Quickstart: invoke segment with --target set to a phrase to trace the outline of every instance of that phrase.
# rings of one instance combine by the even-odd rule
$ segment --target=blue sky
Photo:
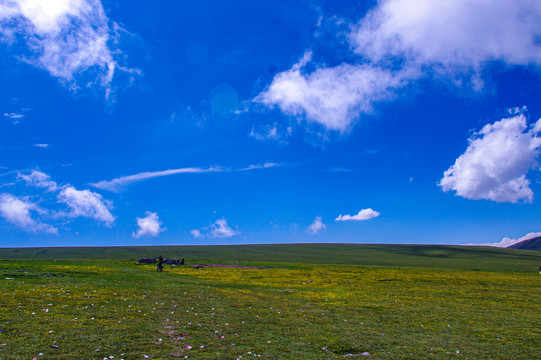
[[[9,0],[0,5],[0,247],[110,245],[279,243],[297,242],[471,244],[506,245],[541,233],[539,152],[541,147],[541,4],[533,0],[470,1],[462,0],[436,2],[427,0],[255,2],[235,1],[162,2],[78,0]]]

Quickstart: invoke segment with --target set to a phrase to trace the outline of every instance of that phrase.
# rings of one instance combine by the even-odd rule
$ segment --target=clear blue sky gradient
[[[440,9],[436,2],[422,10],[418,1],[405,0],[373,1],[211,1],[150,3],[141,1],[58,1],[57,5],[28,8],[22,0],[0,8],[0,247],[41,246],[277,243],[306,242],[375,243],[486,244],[541,231],[541,192],[535,124],[541,116],[541,21],[529,21],[541,14],[541,7],[534,1],[503,1],[488,13],[479,10],[483,2],[457,1],[454,9]],[[441,186],[440,181],[475,139],[490,139],[480,133],[483,127],[516,116],[527,121],[521,133],[532,145],[509,150],[518,157],[497,157],[499,146],[482,153],[479,163],[527,181],[533,197],[514,197],[503,189],[508,184],[504,174],[490,179],[466,193]],[[107,41],[92,50],[82,30],[88,25]],[[47,51],[60,39],[67,39],[60,51],[47,58]],[[390,43],[384,30],[397,32],[402,37],[400,43]],[[502,26],[507,37],[491,38],[492,26]],[[80,54],[87,64],[74,64],[69,54]],[[353,217],[364,209],[373,209],[370,216]],[[478,17],[475,27],[467,20],[473,11]],[[416,27],[399,27],[399,20],[415,23]],[[480,179],[470,173],[459,184]],[[354,219],[337,222],[338,215],[351,215]],[[391,13],[397,17],[386,20],[378,15]],[[376,82],[362,85],[374,73]],[[312,82],[318,74],[329,81]],[[114,74],[108,73],[105,66],[114,66]],[[86,11],[75,4],[88,4]],[[394,8],[406,4],[400,13]]]

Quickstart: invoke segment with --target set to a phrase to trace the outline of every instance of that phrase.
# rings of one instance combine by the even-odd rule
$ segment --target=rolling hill
[[[528,250],[532,250],[541,251],[541,236],[530,239],[526,240],[525,240],[507,247],[513,249]]]
[[[375,266],[392,267],[397,268],[401,267],[498,271],[529,271],[538,267],[541,262],[541,253],[521,250],[490,247],[472,246],[422,245],[362,244],[267,244],[263,245],[178,246],[89,247],[25,248],[0,248],[0,259],[11,261],[26,259],[43,260],[105,259],[135,260],[141,257],[156,257],[161,254],[166,258],[185,258],[188,263],[204,262],[209,263],[256,265],[270,263],[324,264]]]

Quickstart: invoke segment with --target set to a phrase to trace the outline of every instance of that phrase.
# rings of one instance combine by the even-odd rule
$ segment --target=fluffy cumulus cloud
[[[340,215],[334,220],[337,221],[363,221],[378,217],[380,214],[379,212],[374,210],[370,208],[366,208],[368,209],[363,209],[358,212],[358,214],[351,216],[353,215]]]
[[[357,54],[376,62],[395,57],[401,57],[411,65],[441,65],[447,68],[464,67],[477,69],[487,61],[500,60],[513,65],[541,64],[541,45],[538,40],[541,35],[541,25],[538,20],[541,15],[541,2],[534,0],[501,0],[497,1],[483,0],[445,0],[441,1],[423,0],[385,0],[379,2],[377,7],[368,13],[354,28],[350,35],[350,40]]]
[[[110,48],[114,31],[109,25],[109,21],[99,0],[58,0],[52,1],[30,0],[5,0],[0,5],[0,39],[12,44],[23,42],[27,48],[21,58],[27,62],[45,70],[62,81],[74,85],[75,76],[90,69],[97,70],[100,85],[108,90],[115,71],[119,67],[114,57],[116,50]]]
[[[215,238],[229,238],[241,233],[237,230],[233,230],[228,224],[225,218],[217,220],[211,225],[200,230],[196,229],[191,230],[190,234],[195,238],[202,238],[206,237]]]
[[[31,211],[39,213],[45,212],[35,204],[28,201],[9,194],[0,194],[0,215],[3,217],[9,222],[27,231],[34,232],[38,232],[57,233],[57,229],[47,224],[39,222],[32,217]]]
[[[404,80],[411,76],[409,72],[405,71],[394,73],[388,70],[371,66],[366,66],[345,64],[331,68],[320,68],[309,74],[302,74],[302,68],[310,59],[309,52],[299,63],[294,65],[292,69],[281,73],[276,76],[267,90],[259,95],[255,100],[269,106],[276,105],[286,114],[322,124],[326,129],[342,131],[348,130],[350,125],[359,113],[368,113],[372,111],[372,105],[374,101],[386,99],[392,97],[392,90],[400,87],[405,84]]]
[[[528,240],[537,237],[541,236],[541,232],[533,232],[525,235],[517,239],[513,239],[508,237],[504,237],[500,242],[492,243],[477,244],[479,245],[477,246],[483,246],[504,247],[508,247],[515,244],[525,240]],[[472,245],[474,244],[470,244],[468,245]]]
[[[69,184],[60,185],[53,181],[49,175],[37,170],[30,170],[16,173],[16,179],[28,186],[44,190],[39,194],[33,194],[37,201],[30,201],[28,196],[19,196],[5,193],[0,195],[0,215],[10,223],[27,231],[35,232],[58,233],[57,228],[45,222],[57,222],[82,217],[91,218],[109,227],[114,223],[115,219],[111,212],[113,206],[111,201],[105,199],[99,194],[88,189],[80,190]],[[147,220],[151,220],[155,213],[147,213]],[[146,226],[144,231],[145,235],[151,230],[151,226]]]
[[[469,199],[485,199],[500,202],[533,202],[533,193],[529,186],[530,182],[526,177],[529,170],[537,164],[536,160],[541,144],[541,138],[537,135],[541,129],[541,119],[532,127],[528,128],[526,116],[523,111],[514,110],[514,115],[491,124],[487,124],[470,138],[468,148],[445,173],[439,184],[444,191],[455,191],[457,195]]]
[[[502,0],[497,2],[486,0],[445,0],[441,1],[423,0],[382,0],[356,24],[351,24],[347,40],[357,60],[332,67],[322,66],[312,61],[311,53],[307,52],[303,58],[289,70],[277,74],[268,88],[253,100],[269,107],[277,106],[283,112],[296,118],[318,123],[330,130],[346,131],[361,114],[371,112],[375,103],[395,98],[398,90],[415,81],[428,76],[449,79],[458,84],[466,82],[477,90],[483,89],[481,74],[485,65],[493,61],[499,61],[512,66],[541,65],[541,24],[538,20],[541,16],[541,3],[535,0]]]
[[[154,237],[166,229],[161,227],[162,224],[158,217],[157,213],[147,211],[144,218],[137,217],[136,221],[139,228],[136,232],[132,234],[132,237],[136,239],[145,236],[152,236]]]
[[[112,208],[112,202],[105,199],[99,194],[88,190],[78,190],[72,186],[66,186],[61,190],[57,196],[58,201],[65,204],[70,208],[69,212],[62,214],[69,217],[85,217],[92,218],[103,223],[108,226],[111,226],[115,220],[115,218],[110,211]]]
[[[228,238],[233,236],[237,234],[238,232],[234,230],[230,227],[229,226],[225,218],[223,218],[218,220],[213,224],[210,227],[209,235],[212,237],[217,238]]]
[[[317,216],[314,220],[314,222],[309,226],[307,230],[313,234],[315,234],[314,235],[318,233],[326,230],[326,224],[323,223],[322,218],[321,216]]]

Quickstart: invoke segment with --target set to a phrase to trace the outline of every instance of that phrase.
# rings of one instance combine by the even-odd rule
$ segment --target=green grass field
[[[541,278],[538,269],[541,264],[541,253],[516,250],[442,246],[305,244],[301,245],[278,245],[195,247],[0,249],[0,311],[0,359],[250,359],[254,358],[287,359],[371,358],[380,359],[538,359],[541,346]],[[155,257],[160,254],[167,258],[184,257],[189,263],[214,263],[267,266],[266,269],[175,266],[166,266],[163,273],[157,273],[153,265],[133,265],[137,257]]]

